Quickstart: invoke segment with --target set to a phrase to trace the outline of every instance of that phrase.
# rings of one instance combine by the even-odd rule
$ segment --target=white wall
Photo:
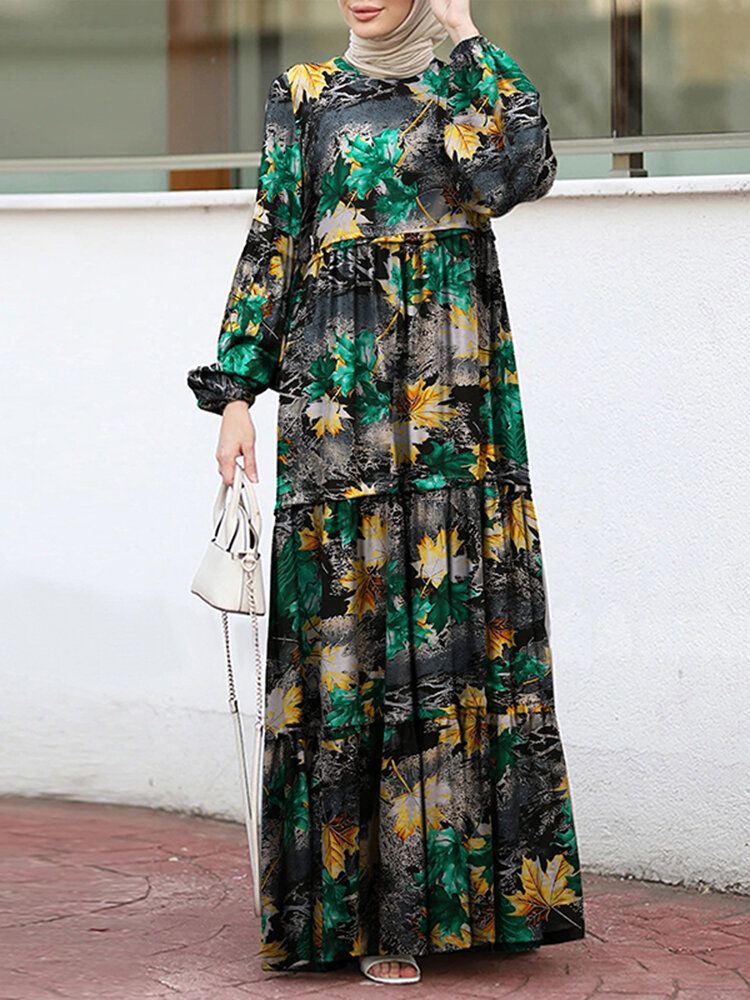
[[[750,890],[747,857],[749,642],[747,593],[749,378],[747,269],[749,176],[645,180],[558,181],[547,199],[520,207],[497,223],[500,257],[516,347],[550,601],[556,692],[584,865],[589,869]],[[188,592],[190,580],[209,536],[210,508],[219,482],[214,455],[219,417],[198,410],[184,380],[188,367],[213,360],[219,319],[250,216],[250,193],[0,197],[3,445],[2,534],[3,681],[0,792],[55,795],[240,816],[233,737],[226,708],[219,615]],[[267,392],[256,402],[267,555],[272,525],[276,396]],[[243,666],[249,662],[248,623],[233,619],[235,646]]]

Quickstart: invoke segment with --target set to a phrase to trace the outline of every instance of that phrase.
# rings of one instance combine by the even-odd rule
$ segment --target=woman
[[[215,362],[188,373],[200,409],[223,414],[217,458],[227,484],[240,453],[252,481],[258,481],[250,405],[269,386],[279,392],[278,469],[270,585],[262,855],[262,969],[327,969],[358,958],[365,974],[407,982],[419,977],[418,955],[463,949],[517,951],[585,936],[581,876],[566,768],[555,712],[543,565],[529,473],[517,370],[491,220],[549,191],[557,166],[538,92],[512,58],[478,31],[467,0],[337,0],[351,35],[348,49],[324,62],[295,64],[272,80],[265,110],[265,129],[256,206],[226,307]],[[454,44],[445,62],[432,49],[449,34]]]

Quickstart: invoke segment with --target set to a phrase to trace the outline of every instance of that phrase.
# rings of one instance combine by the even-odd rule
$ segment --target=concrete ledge
[[[254,201],[254,189],[221,190],[122,192],[39,194],[0,194],[0,211],[19,210],[58,210],[169,209],[247,206]],[[571,197],[575,198],[668,195],[696,195],[750,192],[750,174],[721,174],[634,178],[623,177],[557,180],[546,198]]]

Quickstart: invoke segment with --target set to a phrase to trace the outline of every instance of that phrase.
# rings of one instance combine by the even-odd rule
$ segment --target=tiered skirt
[[[261,957],[263,969],[326,969],[363,954],[448,952],[466,949],[516,951],[585,936],[579,855],[565,757],[555,711],[547,606],[538,523],[530,485],[502,481],[490,474],[479,482],[422,491],[404,490],[280,507],[275,514],[270,585],[261,882],[263,904]]]

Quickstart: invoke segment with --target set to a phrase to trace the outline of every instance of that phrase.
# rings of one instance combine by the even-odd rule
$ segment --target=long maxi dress
[[[226,305],[215,362],[190,370],[187,379],[201,409],[219,414],[230,399],[252,400],[268,387],[279,393],[277,486],[270,569],[262,851],[262,969],[324,970],[363,954],[444,952],[465,949],[515,951],[582,938],[585,932],[579,855],[566,764],[555,710],[545,578],[530,478],[517,367],[491,220],[548,192],[558,169],[539,93],[511,56],[480,33],[456,43],[447,62],[435,57],[423,73],[391,80],[366,76],[339,54],[325,62],[295,64],[273,79],[268,93],[257,201]]]

